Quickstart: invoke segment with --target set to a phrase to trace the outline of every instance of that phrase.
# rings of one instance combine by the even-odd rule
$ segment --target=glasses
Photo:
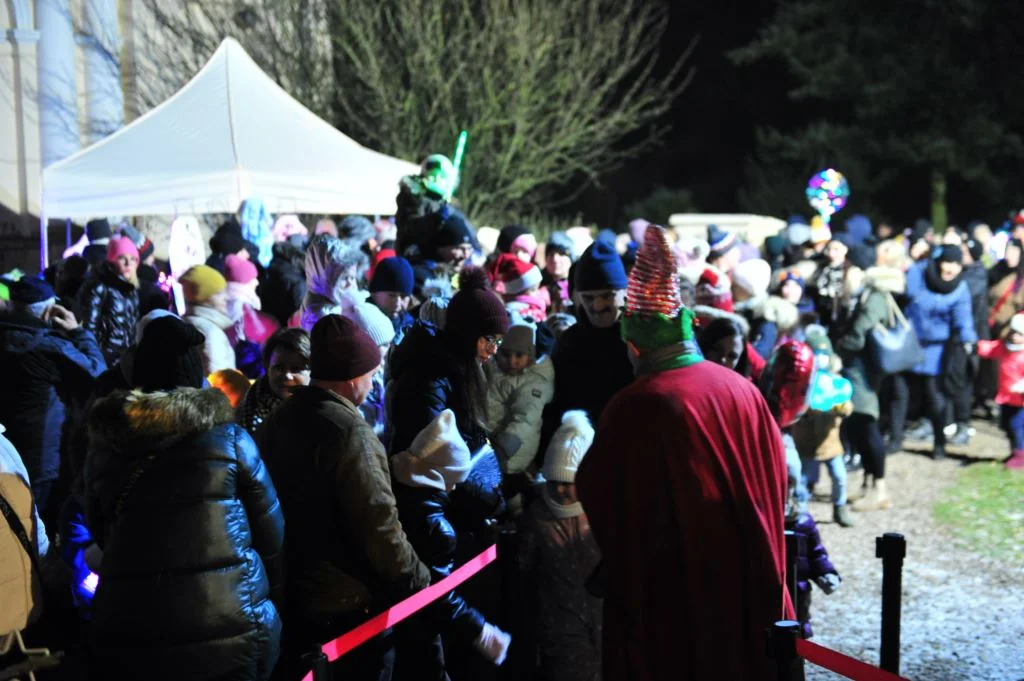
[[[503,338],[499,336],[489,335],[484,337],[484,339],[487,344],[495,347],[496,348],[500,348],[502,344]]]

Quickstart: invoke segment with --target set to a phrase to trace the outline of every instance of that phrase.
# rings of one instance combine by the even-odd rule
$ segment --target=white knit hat
[[[739,287],[753,297],[767,294],[771,280],[771,265],[767,262],[758,258],[741,262],[734,268],[731,274],[734,288]]]
[[[362,302],[353,306],[347,315],[365,331],[378,346],[388,345],[393,342],[396,335],[392,321],[377,307],[371,303]]]
[[[417,435],[408,450],[391,457],[393,475],[398,482],[413,487],[425,487],[449,492],[458,484],[466,480],[472,468],[472,457],[468,447],[457,428],[454,413],[450,410],[444,410],[422,431]]]
[[[562,418],[562,424],[552,438],[546,452],[543,473],[546,480],[554,482],[574,483],[577,470],[584,456],[593,443],[595,432],[585,411],[579,410],[566,411]]]

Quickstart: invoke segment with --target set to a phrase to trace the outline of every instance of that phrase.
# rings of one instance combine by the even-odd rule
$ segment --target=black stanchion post
[[[901,609],[902,589],[902,569],[906,551],[906,541],[903,535],[898,533],[886,533],[876,539],[876,557],[883,559],[880,668],[898,675],[900,664]]]
[[[786,559],[786,582],[791,598],[795,614],[799,612],[797,608],[798,604],[798,560],[802,550],[803,537],[792,531],[785,531]]]
[[[775,659],[778,672],[777,677],[778,681],[804,681],[804,671],[803,660],[796,652],[796,641],[801,635],[801,627],[799,622],[790,620],[782,620],[774,623],[769,633],[770,654]]]
[[[302,660],[304,665],[312,670],[312,677],[313,681],[330,681],[331,677],[328,657],[321,650],[317,650],[302,656]]]
[[[520,539],[517,529],[511,525],[502,528],[498,535],[497,545],[502,597],[501,609],[503,624],[507,632],[512,636],[513,644],[510,648],[508,658],[499,671],[498,677],[502,679],[529,679],[530,660],[522,655],[531,649],[525,645],[528,636],[524,626],[524,599],[519,559],[519,543]]]

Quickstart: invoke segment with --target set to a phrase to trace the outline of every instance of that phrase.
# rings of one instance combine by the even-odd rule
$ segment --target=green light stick
[[[453,162],[454,170],[454,175],[451,180],[446,197],[446,201],[450,201],[454,192],[460,173],[460,169],[468,136],[468,132],[464,129],[459,136]]]

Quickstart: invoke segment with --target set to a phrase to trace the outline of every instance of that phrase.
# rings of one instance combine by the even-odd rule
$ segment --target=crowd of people
[[[443,577],[492,542],[498,528],[515,528],[522,538],[516,559],[529,587],[529,673],[544,679],[667,678],[758,678],[771,667],[758,632],[793,607],[784,587],[783,526],[807,536],[796,613],[810,636],[810,583],[831,594],[841,583],[806,506],[826,463],[836,524],[852,526],[856,512],[887,510],[900,497],[886,486],[886,458],[907,440],[930,441],[934,459],[971,440],[971,414],[1000,419],[1010,441],[1007,469],[1024,469],[1024,213],[997,234],[983,223],[937,233],[924,220],[904,232],[855,214],[841,225],[795,218],[758,248],[713,225],[701,239],[636,220],[624,234],[577,227],[542,238],[525,226],[475,229],[462,213],[436,196],[417,201],[403,185],[396,221],[350,216],[314,224],[244,209],[214,231],[205,261],[192,263],[173,283],[149,239],[131,226],[89,221],[87,248],[40,273],[0,277],[0,495],[12,541],[3,544],[0,633],[26,628],[27,638],[65,647],[93,679],[160,678],[297,680],[309,669],[303,655]],[[469,583],[333,663],[338,679],[470,679],[502,664],[515,648],[491,589]],[[879,345],[910,360],[894,372],[879,362]],[[847,479],[862,466],[860,486]]]

